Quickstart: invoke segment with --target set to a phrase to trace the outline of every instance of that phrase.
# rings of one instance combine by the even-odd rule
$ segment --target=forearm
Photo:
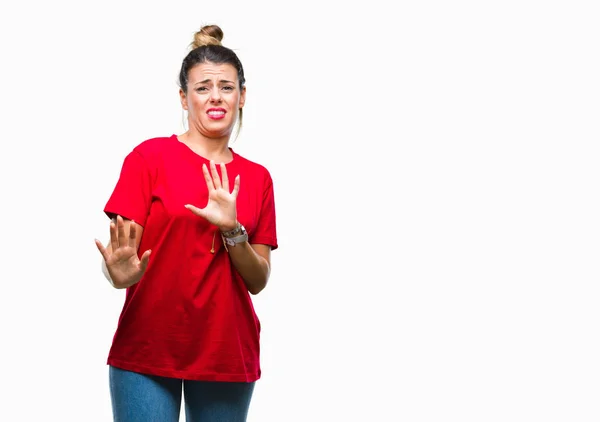
[[[233,246],[227,246],[230,258],[235,268],[243,279],[249,292],[255,295],[262,291],[266,285],[270,274],[270,266],[268,260],[262,256],[246,241]],[[264,246],[259,244],[259,247]]]

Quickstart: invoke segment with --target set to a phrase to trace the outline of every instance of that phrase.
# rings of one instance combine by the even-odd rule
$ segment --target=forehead
[[[218,80],[223,79],[231,81],[237,81],[237,70],[230,64],[217,64],[210,62],[205,62],[195,66],[188,72],[188,80],[191,84],[208,79],[216,79]]]

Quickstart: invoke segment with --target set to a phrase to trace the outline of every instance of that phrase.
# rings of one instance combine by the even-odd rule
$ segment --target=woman
[[[192,49],[183,61],[179,77],[181,104],[188,113],[189,130],[182,134],[149,139],[136,146],[125,158],[117,184],[104,209],[110,219],[110,241],[105,248],[97,239],[96,244],[103,257],[103,271],[114,287],[128,289],[108,359],[112,406],[115,421],[178,421],[183,389],[187,421],[245,421],[255,381],[260,378],[259,349],[260,323],[254,311],[250,294],[258,294],[266,285],[270,272],[270,251],[277,248],[273,186],[271,176],[266,168],[235,153],[228,145],[236,122],[241,123],[246,91],[243,67],[235,53],[220,44],[224,34],[218,26],[208,25],[196,33]]]

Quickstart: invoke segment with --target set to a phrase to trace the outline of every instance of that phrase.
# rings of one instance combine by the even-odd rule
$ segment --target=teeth
[[[226,113],[223,111],[209,111],[208,114],[211,115],[215,116],[219,115],[223,115]]]

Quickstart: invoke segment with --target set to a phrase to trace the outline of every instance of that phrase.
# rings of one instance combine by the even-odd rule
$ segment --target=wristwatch
[[[232,230],[226,232],[222,232],[222,236],[225,243],[230,246],[235,246],[236,244],[244,242],[248,240],[248,235],[244,226],[238,223],[238,226]]]
[[[239,235],[244,228],[238,221],[235,228],[228,231],[222,232],[221,233],[224,237],[229,238]]]

